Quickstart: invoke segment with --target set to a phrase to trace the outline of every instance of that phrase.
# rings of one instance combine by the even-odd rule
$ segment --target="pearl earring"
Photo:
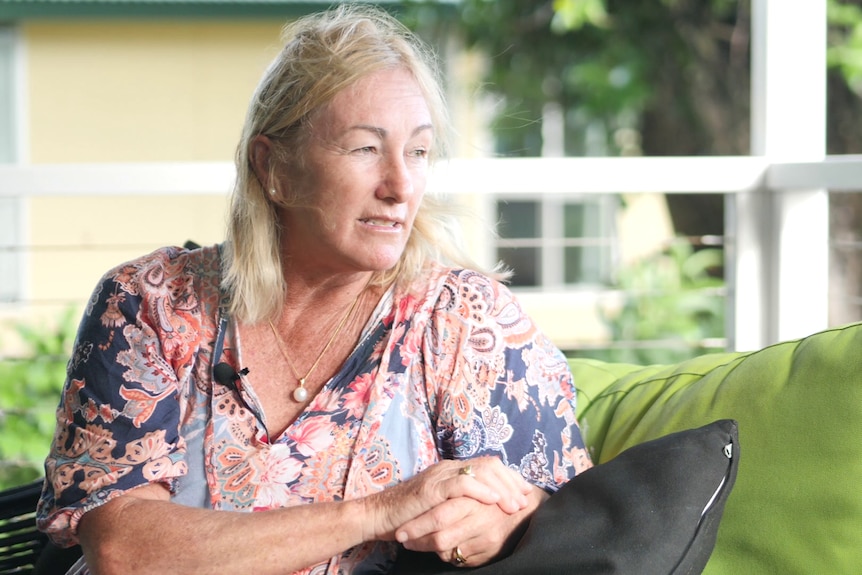
[[[275,188],[271,188],[269,191],[270,195],[275,196],[277,194],[277,190]]]

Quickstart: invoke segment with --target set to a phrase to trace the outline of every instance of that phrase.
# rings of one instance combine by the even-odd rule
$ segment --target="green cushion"
[[[569,360],[580,392],[578,416],[594,461],[605,462],[628,447],[676,431],[701,426],[717,419],[735,419],[739,424],[739,438],[742,452],[736,484],[725,510],[715,551],[704,573],[788,574],[835,573],[862,573],[862,323],[818,333],[802,340],[777,344],[756,352],[709,354],[674,365],[643,367],[575,359]]]

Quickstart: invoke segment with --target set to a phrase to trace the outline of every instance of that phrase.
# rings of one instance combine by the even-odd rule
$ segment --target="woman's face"
[[[291,208],[282,210],[286,264],[294,269],[323,273],[385,270],[394,266],[401,256],[411,231],[414,219],[425,189],[433,136],[430,112],[419,86],[408,71],[401,69],[376,71],[336,95],[329,105],[313,115],[303,173],[297,174],[288,172],[279,181],[279,185],[293,193],[298,193],[311,208]]]

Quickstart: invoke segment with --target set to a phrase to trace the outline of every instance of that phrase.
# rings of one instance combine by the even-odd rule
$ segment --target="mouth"
[[[376,227],[381,227],[393,229],[400,228],[402,224],[397,220],[377,218],[363,218],[359,220],[365,224]]]

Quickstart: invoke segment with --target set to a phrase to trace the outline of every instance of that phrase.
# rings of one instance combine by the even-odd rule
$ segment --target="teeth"
[[[367,219],[366,222],[372,225],[381,226],[393,227],[397,224],[394,222],[389,220]]]

